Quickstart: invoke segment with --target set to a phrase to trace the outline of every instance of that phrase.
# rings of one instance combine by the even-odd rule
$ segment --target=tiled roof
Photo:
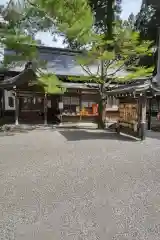
[[[112,88],[111,90],[106,92],[107,95],[111,95],[128,94],[133,93],[138,94],[144,92],[151,92],[152,94],[157,93],[155,94],[160,94],[160,88],[157,84],[153,83],[151,78],[145,78],[143,79],[139,79],[135,81],[128,84],[126,84]]]
[[[86,76],[92,75],[87,73],[88,70],[86,71],[79,65],[77,60],[76,53],[69,52],[63,49],[62,50],[53,48],[54,49],[49,49],[49,51],[44,48],[45,49],[40,49],[39,52],[39,56],[41,60],[45,60],[47,62],[45,67],[42,71],[47,73],[51,73],[62,76],[83,76],[88,77]],[[25,61],[24,63],[20,62],[22,63],[9,69],[12,71],[20,72],[24,70]],[[91,65],[90,64],[89,69],[92,74],[93,76],[97,76],[97,71],[98,65],[99,64],[95,63]],[[117,71],[116,76],[116,77],[120,77],[122,78],[128,74],[128,72],[124,69]],[[108,69],[108,74],[111,74],[117,70],[115,69]],[[9,51],[4,51],[6,55],[10,54],[14,53]]]

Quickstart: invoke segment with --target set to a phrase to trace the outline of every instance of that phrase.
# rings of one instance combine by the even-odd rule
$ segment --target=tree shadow
[[[0,132],[0,138],[3,137],[9,136],[7,137],[11,136],[14,136],[16,134],[12,132]]]
[[[34,130],[35,128],[30,126],[16,125],[11,124],[7,125],[8,124],[4,125],[0,128],[0,137],[9,136],[14,136],[15,134],[24,133],[29,133],[29,132]]]
[[[147,131],[147,135],[146,133],[147,137],[148,138],[160,140],[160,132],[159,131],[155,131],[151,130],[152,131]]]
[[[133,142],[137,141],[137,140],[128,136],[120,135],[114,132],[109,131],[105,130],[107,131],[89,130],[91,131],[87,130],[79,129],[80,130],[73,129],[71,130],[68,129],[64,130],[59,130],[59,133],[69,141],[73,141],[90,140],[111,140],[128,141]]]
[[[27,133],[31,132],[28,130],[16,129],[14,130],[4,131],[0,131],[0,137],[13,136],[15,136],[17,134],[23,133]]]

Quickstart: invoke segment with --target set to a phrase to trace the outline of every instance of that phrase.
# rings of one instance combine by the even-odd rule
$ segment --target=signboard
[[[59,102],[58,105],[60,110],[63,110],[63,102]]]
[[[4,90],[4,96],[5,110],[7,111],[11,111],[15,110],[15,96],[14,96],[12,91],[10,91]]]
[[[47,107],[50,108],[51,108],[51,100],[48,100],[47,103]]]
[[[134,101],[136,102],[124,102],[120,103],[119,108],[119,130],[122,132],[136,136],[138,136],[139,133],[138,128],[138,121],[139,123],[138,114],[138,102]]]

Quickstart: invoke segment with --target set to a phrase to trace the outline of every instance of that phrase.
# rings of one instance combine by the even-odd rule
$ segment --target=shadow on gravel
[[[147,131],[147,138],[150,138],[160,140],[160,132],[152,131]]]
[[[0,129],[0,137],[9,136],[14,136],[15,134],[24,133],[29,133],[29,132],[34,130],[35,128],[35,127],[23,125],[16,125],[18,126],[12,125],[3,125]]]
[[[119,135],[117,133],[113,132],[106,131],[102,132],[100,131],[96,131],[78,130],[59,130],[59,133],[67,139],[67,141],[73,141],[90,140],[112,140],[127,141],[134,142],[138,140],[131,138],[127,136]]]
[[[0,132],[0,137],[12,136],[16,135],[12,132]]]
[[[25,133],[29,133],[29,131],[25,130],[14,130],[10,131],[0,131],[0,137],[13,136],[17,135],[15,134]]]

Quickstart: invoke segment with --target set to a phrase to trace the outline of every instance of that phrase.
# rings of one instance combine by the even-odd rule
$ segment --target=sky
[[[124,20],[127,19],[130,14],[130,13],[137,14],[139,11],[141,6],[142,0],[122,0],[122,12],[121,16]],[[41,32],[37,34],[36,38],[41,40],[45,45],[53,47],[66,47],[63,44],[63,38],[58,38],[58,40],[57,41],[53,41],[53,38],[48,32],[46,33]],[[9,1],[7,0],[0,0],[0,4],[2,5],[7,3]]]

